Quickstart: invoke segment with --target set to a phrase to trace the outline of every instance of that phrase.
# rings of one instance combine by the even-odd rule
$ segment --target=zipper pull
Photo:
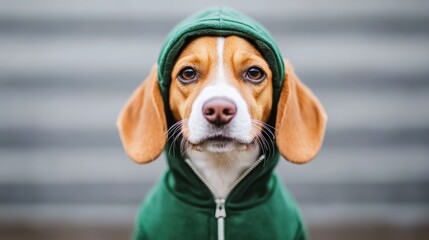
[[[215,199],[216,204],[216,208],[215,217],[218,218],[224,218],[226,217],[225,204],[225,199],[219,198],[221,199]]]

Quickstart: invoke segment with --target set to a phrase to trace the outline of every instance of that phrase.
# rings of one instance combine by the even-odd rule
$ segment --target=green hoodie
[[[284,187],[281,180],[273,171],[279,160],[278,149],[274,148],[272,154],[266,160],[263,155],[242,177],[232,189],[225,199],[215,199],[209,189],[191,163],[178,154],[179,150],[171,151],[165,151],[169,167],[162,178],[154,187],[146,197],[138,213],[133,239],[253,239],[306,239],[306,232],[297,207],[293,199]],[[186,19],[177,25],[168,36],[161,51],[158,61],[158,80],[164,100],[165,110],[169,127],[174,123],[172,119],[168,104],[168,96],[171,79],[170,75],[175,61],[183,47],[193,38],[204,35],[221,36],[236,35],[245,38],[254,43],[267,61],[273,73],[274,97],[273,110],[278,100],[285,70],[281,54],[275,42],[269,33],[260,24],[241,13],[227,8],[215,8],[200,12]],[[171,142],[168,142],[165,149],[170,149]],[[274,111],[270,119],[276,119]]]

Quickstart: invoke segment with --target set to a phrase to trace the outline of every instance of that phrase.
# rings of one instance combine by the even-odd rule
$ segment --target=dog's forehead
[[[202,36],[192,40],[191,42],[186,45],[179,56],[179,59],[185,56],[191,55],[192,56],[200,58],[207,55],[215,55],[216,51],[217,41],[217,37],[206,36]]]
[[[262,58],[262,56],[258,50],[252,43],[245,39],[241,37],[235,36],[230,36],[225,38],[224,47],[224,51],[225,55],[237,53],[237,52],[243,54],[255,54]]]
[[[223,57],[228,57],[232,56],[237,57],[243,57],[249,55],[255,55],[262,58],[261,53],[254,47],[252,43],[245,39],[237,36],[220,37],[210,36],[201,36],[203,37],[198,37],[189,42],[183,49],[178,58],[179,61],[182,57],[191,56],[195,58],[201,58],[203,61],[209,55],[212,57],[219,57],[219,53],[222,53]],[[221,38],[223,38],[222,46],[218,46],[221,44],[218,40]]]

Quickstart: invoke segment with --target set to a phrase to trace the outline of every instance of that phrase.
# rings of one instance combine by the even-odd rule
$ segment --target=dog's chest
[[[213,153],[194,151],[192,150],[187,152],[187,157],[193,164],[212,192],[215,197],[222,198],[227,195],[230,188],[241,175],[251,166],[256,162],[259,152],[259,147],[255,145],[255,147],[246,151],[234,151],[226,153]]]

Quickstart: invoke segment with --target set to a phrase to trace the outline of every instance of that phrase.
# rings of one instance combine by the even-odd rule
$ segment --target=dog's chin
[[[252,143],[247,143],[241,142],[231,138],[219,137],[215,137],[217,138],[210,138],[200,142],[199,144],[193,144],[193,148],[198,151],[216,153],[226,153],[234,151],[245,151],[249,149],[251,147]]]

